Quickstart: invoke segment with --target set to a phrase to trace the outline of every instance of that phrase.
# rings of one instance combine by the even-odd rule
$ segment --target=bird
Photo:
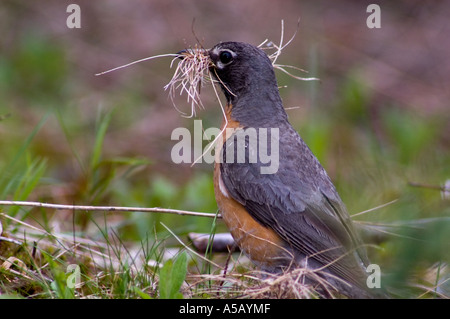
[[[367,287],[366,267],[369,263],[365,247],[345,206],[326,171],[304,141],[290,123],[281,98],[273,65],[268,55],[259,47],[243,42],[221,42],[209,49],[204,49],[210,60],[209,71],[220,86],[226,100],[225,115],[222,127],[223,132],[216,155],[218,159],[214,165],[214,193],[220,213],[240,250],[258,267],[265,272],[278,274],[300,267],[317,270],[323,278],[341,294],[349,298],[373,298],[377,295]],[[276,163],[271,172],[263,157],[261,145],[265,145],[265,151],[271,150],[277,153]],[[310,278],[309,282],[314,283],[314,278]]]

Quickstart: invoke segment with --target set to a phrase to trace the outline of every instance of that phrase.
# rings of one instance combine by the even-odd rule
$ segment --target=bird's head
[[[269,88],[273,88],[277,89],[277,84],[271,61],[265,52],[255,46],[246,43],[238,42],[224,42],[216,45],[211,49],[207,51],[211,60],[210,69],[211,73],[221,85],[224,93],[228,100],[231,101],[238,97],[253,91],[265,90]]]

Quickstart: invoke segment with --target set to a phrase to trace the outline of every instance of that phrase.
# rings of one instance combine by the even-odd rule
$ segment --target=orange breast
[[[214,169],[214,177],[215,197],[221,214],[235,241],[242,251],[255,263],[264,268],[272,268],[282,262],[281,256],[286,255],[286,251],[282,246],[282,240],[273,230],[262,225],[253,218],[242,205],[231,197],[221,179],[220,163],[216,161]],[[227,106],[227,121],[222,127],[227,124],[226,128],[231,128],[236,129],[240,127],[239,122],[235,121],[231,118],[231,107]],[[225,141],[232,134],[231,129],[223,133],[222,139],[218,141],[219,145],[216,150],[216,154],[220,154],[221,149]]]

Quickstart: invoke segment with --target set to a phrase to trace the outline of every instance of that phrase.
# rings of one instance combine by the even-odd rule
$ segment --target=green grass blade
[[[100,119],[100,121],[96,135],[93,152],[90,165],[92,171],[94,171],[97,166],[99,165],[102,152],[102,150],[103,144],[107,129],[110,123],[112,115],[112,112],[110,112]]]
[[[160,277],[159,290],[161,299],[179,299],[183,297],[179,291],[183,282],[184,282],[187,272],[187,256],[185,252],[183,252],[174,261],[171,259],[166,262],[160,271]]]

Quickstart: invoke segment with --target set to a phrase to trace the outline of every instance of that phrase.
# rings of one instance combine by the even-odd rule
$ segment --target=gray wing
[[[350,218],[330,179],[318,161],[297,133],[289,124],[279,129],[278,137],[274,134],[269,134],[267,149],[277,149],[271,146],[278,143],[279,157],[278,170],[272,174],[261,174],[261,168],[268,165],[263,164],[261,160],[252,163],[251,158],[261,144],[252,142],[248,135],[245,141],[245,153],[246,165],[229,159],[226,152],[237,154],[239,146],[237,141],[239,134],[234,134],[234,141],[231,137],[224,146],[222,155],[221,174],[223,182],[231,196],[243,205],[256,220],[265,226],[273,229],[294,249],[316,260],[323,265],[328,265],[329,270],[342,278],[359,285],[360,280],[355,280],[356,270],[360,275],[361,271],[360,260],[366,261],[364,250],[360,249],[361,243],[353,228]],[[284,142],[279,144],[278,139]]]

